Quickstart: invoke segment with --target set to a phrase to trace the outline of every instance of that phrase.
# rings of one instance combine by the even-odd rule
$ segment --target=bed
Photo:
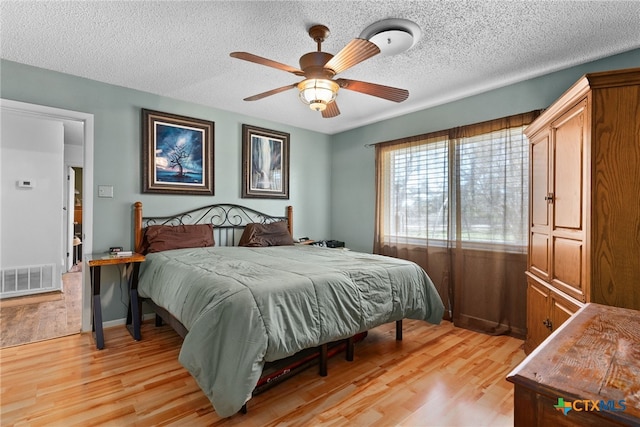
[[[216,204],[171,216],[143,217],[141,202],[134,203],[134,235],[136,251],[146,252],[146,260],[140,268],[135,297],[144,300],[184,338],[178,361],[192,374],[221,417],[231,416],[243,408],[259,381],[266,364],[287,358],[306,349],[321,347],[326,355],[327,344],[349,339],[381,324],[412,318],[438,324],[445,309],[433,284],[426,273],[414,263],[393,258],[345,250],[294,244],[292,237],[293,211],[288,206],[286,216],[271,216],[246,207],[230,204]]]

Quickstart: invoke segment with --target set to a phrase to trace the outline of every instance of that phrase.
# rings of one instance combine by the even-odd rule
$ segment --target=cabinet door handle
[[[547,329],[552,330],[552,323],[549,319],[545,319],[542,323]]]
[[[544,199],[549,203],[553,203],[554,198],[554,194],[552,193],[548,193],[545,197]]]

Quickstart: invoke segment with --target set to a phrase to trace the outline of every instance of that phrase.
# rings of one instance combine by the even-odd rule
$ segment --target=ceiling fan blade
[[[229,54],[232,57],[267,66],[281,70],[289,72],[298,76],[304,76],[304,72],[294,67],[249,53],[245,52],[233,52]]]
[[[335,80],[339,85],[340,87],[346,89],[381,98],[396,102],[401,102],[407,99],[410,93],[407,90],[403,89],[355,80],[347,79],[337,79]]]
[[[340,111],[335,100],[334,101],[328,104],[325,110],[322,111],[322,117],[325,118],[330,118],[338,116],[340,113]]]
[[[337,74],[342,72],[375,55],[380,53],[380,49],[373,43],[367,40],[357,38],[352,40],[330,60],[325,64],[324,68],[330,68]]]
[[[288,90],[296,87],[297,83],[293,84],[274,89],[258,94],[245,98],[244,97],[244,101],[253,101],[257,100]]]

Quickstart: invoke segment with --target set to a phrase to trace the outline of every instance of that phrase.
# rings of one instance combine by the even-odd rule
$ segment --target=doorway
[[[69,176],[72,183],[73,195],[68,206],[73,206],[73,209],[70,208],[68,214],[72,227],[68,233],[71,240],[71,244],[67,246],[68,254],[68,263],[70,266],[68,271],[81,271],[82,261],[82,241],[83,237],[82,226],[83,201],[82,200],[83,168],[81,167],[70,168]],[[73,181],[70,176],[74,177]]]
[[[65,266],[64,271],[66,272],[81,271],[82,261],[83,218],[83,202],[82,197],[83,175],[83,168],[78,166],[74,167],[67,164],[65,173],[66,183],[65,193],[66,197],[64,209],[65,215],[63,219],[64,239]]]
[[[81,194],[82,206],[81,221],[82,225],[81,236],[82,246],[79,257],[83,258],[83,254],[91,253],[92,248],[93,188],[93,156],[94,134],[94,118],[92,114],[77,111],[67,110],[10,100],[0,99],[0,106],[3,112],[10,112],[51,121],[58,121],[69,124],[75,124],[80,131],[81,142],[77,149],[81,152],[80,163],[76,163],[75,166],[82,169],[82,187]],[[82,298],[81,307],[81,331],[91,331],[91,312],[90,283],[87,269],[83,269],[80,282]],[[4,252],[0,251],[0,260]],[[60,216],[66,218],[65,214]]]

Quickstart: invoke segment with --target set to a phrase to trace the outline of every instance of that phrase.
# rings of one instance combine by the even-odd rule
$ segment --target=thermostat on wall
[[[17,181],[17,186],[21,188],[34,188],[35,186],[35,181],[31,180],[21,180]]]

